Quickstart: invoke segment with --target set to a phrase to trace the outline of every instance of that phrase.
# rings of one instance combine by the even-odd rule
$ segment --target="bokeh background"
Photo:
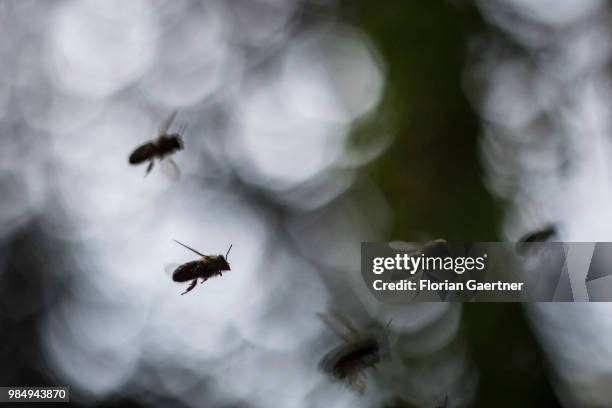
[[[565,241],[608,241],[612,235],[611,111],[611,9],[603,0],[482,0],[478,1],[186,0],[0,0],[0,385],[68,385],[73,406],[264,407],[437,407],[448,396],[448,407],[612,407],[612,307],[606,304],[423,304],[394,308],[373,302],[358,274],[360,241],[444,239],[459,241],[514,240],[546,222],[556,222]],[[393,319],[394,358],[369,374],[368,391],[362,397],[331,381],[316,368],[319,358],[340,340],[316,316],[316,312],[339,311],[365,330]],[[144,167],[129,167],[127,157],[133,148],[155,136],[159,123],[174,109],[179,111],[173,130],[186,125],[185,150],[176,155],[183,177],[174,183],[156,169],[144,179]],[[175,238],[209,254],[224,253],[231,243],[231,271],[180,297],[183,288],[163,273],[166,265],[193,259],[193,255],[171,241]]]

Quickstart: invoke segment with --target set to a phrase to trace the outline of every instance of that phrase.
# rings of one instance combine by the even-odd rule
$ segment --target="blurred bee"
[[[158,135],[156,138],[140,146],[133,151],[129,157],[129,164],[136,165],[149,160],[149,163],[146,170],[145,177],[149,174],[153,167],[156,158],[161,162],[162,170],[166,175],[173,179],[177,179],[180,175],[180,171],[177,165],[169,156],[175,152],[184,148],[184,144],[180,134],[184,131],[169,134],[168,131],[178,111],[174,111],[159,125]]]
[[[422,254],[429,256],[436,253],[441,251],[447,249],[447,240],[439,238],[434,240],[428,241],[421,244],[411,243],[407,243],[400,241],[391,242],[390,246],[394,249],[398,250],[407,251],[407,253],[410,257],[414,257],[419,256]]]
[[[442,405],[441,405],[436,408],[447,408],[448,406],[448,396],[446,396],[444,400]]]
[[[431,256],[436,253],[442,250],[447,250],[447,240],[439,238],[441,239],[436,239],[425,243],[419,248],[410,253],[410,256],[417,256],[423,254],[427,256]]]
[[[173,265],[166,268],[167,272],[172,273],[172,279],[176,282],[184,282],[191,281],[190,286],[180,295],[183,295],[194,289],[197,284],[197,279],[202,279],[202,283],[216,275],[222,276],[222,272],[231,270],[227,258],[232,247],[230,246],[225,256],[221,255],[205,255],[186,245],[178,241],[174,241],[193,252],[201,256],[201,259],[189,262],[176,266]]]
[[[411,243],[406,244],[401,242],[397,243],[392,243],[391,247],[398,250],[407,251],[408,256],[413,257],[417,257],[423,255],[428,257],[433,256],[443,256],[448,252],[447,241],[440,238],[419,244]],[[390,279],[394,281],[405,280],[418,281],[424,277],[430,280],[438,280],[438,277],[431,271],[423,271],[421,267],[419,270],[412,274],[408,274],[404,271],[398,270],[393,270],[391,273]],[[416,299],[420,293],[420,289],[417,288],[414,293],[410,298],[405,298],[408,300]]]
[[[322,314],[318,314],[319,318],[344,340],[344,343],[334,348],[323,357],[319,364],[320,369],[335,379],[346,384],[360,394],[364,393],[367,385],[366,381],[365,370],[374,366],[381,361],[384,351],[389,347],[382,347],[387,344],[384,330],[382,337],[372,333],[358,332],[347,319],[341,316],[335,316],[335,320],[329,316]]]
[[[538,242],[546,242],[551,240],[556,237],[558,233],[557,228],[555,224],[547,224],[540,229],[526,234],[516,243],[515,248],[516,253],[522,256],[526,256],[530,251],[533,245],[529,245]]]

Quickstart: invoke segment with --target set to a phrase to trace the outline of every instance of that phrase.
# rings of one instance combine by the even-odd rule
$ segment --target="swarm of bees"
[[[149,163],[145,173],[145,177],[150,173],[154,165],[155,159],[159,160],[161,164],[162,170],[168,177],[175,180],[179,178],[180,174],[180,170],[174,161],[170,156],[179,150],[183,150],[184,146],[181,134],[184,130],[178,133],[167,133],[178,111],[174,111],[160,124],[157,137],[138,147],[133,151],[129,157],[129,164],[136,165],[148,161]]]
[[[333,317],[318,313],[319,318],[324,322],[338,335],[342,338],[343,343],[337,346],[324,355],[319,364],[320,369],[335,379],[349,386],[360,394],[364,394],[367,384],[365,370],[378,364],[387,350],[386,343],[386,329],[380,336],[370,332],[359,332],[346,317],[338,316]]]
[[[332,317],[320,313],[319,317],[333,329],[342,339],[343,343],[337,346],[324,355],[319,364],[320,368],[333,378],[342,382],[362,394],[366,388],[366,381],[365,370],[378,364],[387,350],[385,329],[382,335],[370,332],[360,332],[345,318],[340,316]],[[180,174],[179,168],[171,157],[176,152],[184,148],[182,136],[184,129],[176,133],[168,132],[178,112],[174,111],[159,126],[157,137],[136,148],[129,156],[129,164],[137,165],[148,161],[145,177],[152,171],[156,160],[160,162],[162,172],[173,179],[177,179]],[[228,260],[231,244],[225,255],[206,255],[183,243],[175,240],[175,242],[198,255],[200,259],[187,262],[180,265],[166,267],[166,272],[171,274],[173,281],[181,283],[190,282],[187,288],[181,295],[188,293],[196,287],[198,280],[203,283],[212,277],[221,276],[223,272],[231,270]],[[446,241],[436,240],[426,245],[421,251],[432,250]]]

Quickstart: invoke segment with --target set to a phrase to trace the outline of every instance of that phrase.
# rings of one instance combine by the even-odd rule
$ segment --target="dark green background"
[[[503,203],[497,201],[485,188],[478,154],[479,118],[469,103],[464,92],[462,78],[469,65],[467,42],[471,37],[491,35],[492,29],[486,26],[475,7],[465,2],[422,1],[345,2],[349,21],[365,31],[370,37],[385,63],[387,79],[386,91],[379,112],[355,130],[353,140],[358,143],[378,133],[388,131],[396,136],[387,152],[365,170],[381,189],[393,212],[393,222],[389,240],[422,240],[418,234],[426,233],[431,238],[444,238],[450,241],[498,241]],[[559,406],[551,389],[545,360],[527,324],[520,304],[464,304],[463,327],[469,350],[480,372],[479,387],[475,407],[551,407]]]

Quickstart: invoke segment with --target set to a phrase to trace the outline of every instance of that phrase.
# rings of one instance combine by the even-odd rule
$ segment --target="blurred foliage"
[[[468,103],[461,87],[464,66],[466,33],[479,23],[477,15],[472,7],[459,7],[441,1],[389,2],[374,5],[364,0],[355,7],[353,23],[365,30],[374,42],[386,64],[387,86],[379,117],[396,138],[383,157],[373,163],[369,168],[372,177],[381,188],[393,211],[392,239],[409,240],[411,232],[426,233],[432,238],[442,237],[450,241],[475,240],[494,241],[498,238],[496,229],[500,212],[482,182],[478,157],[477,140],[479,123],[478,118]]]

